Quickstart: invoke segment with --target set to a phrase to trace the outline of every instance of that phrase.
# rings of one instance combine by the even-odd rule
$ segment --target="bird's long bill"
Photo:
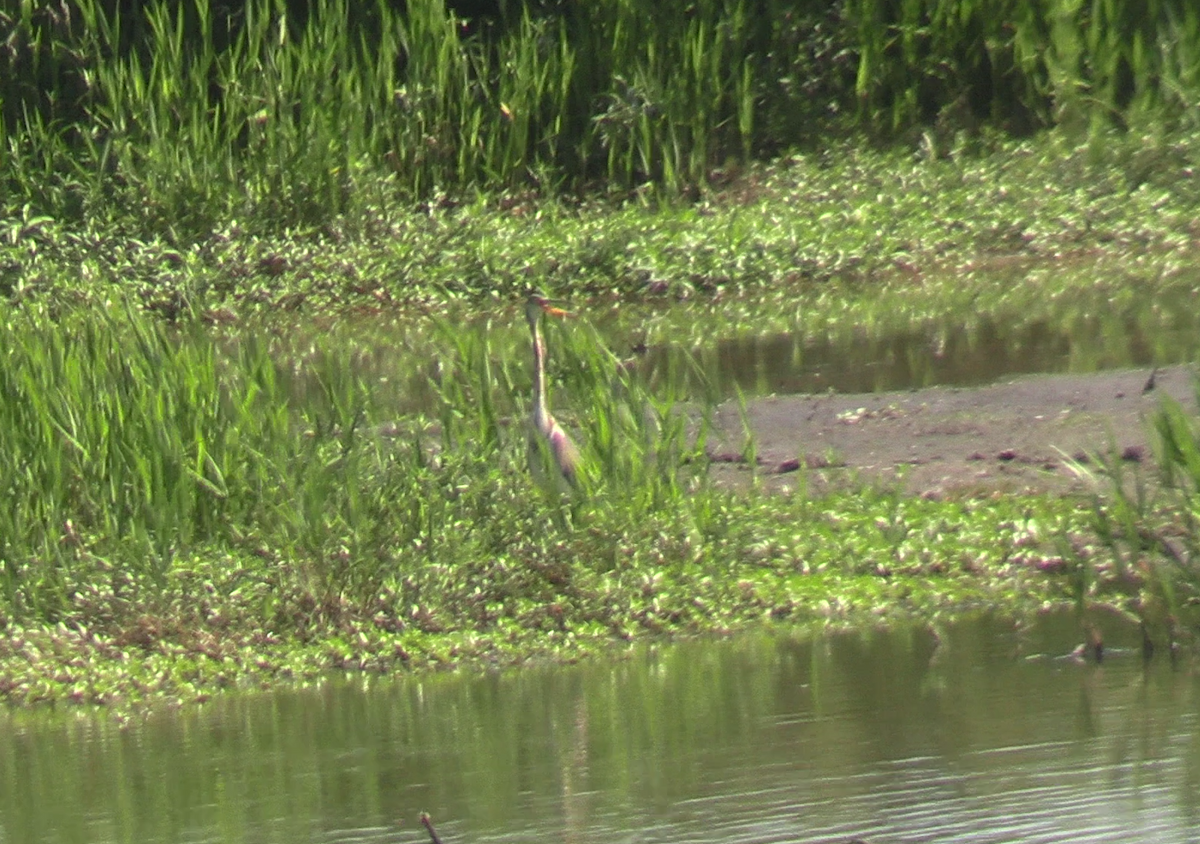
[[[542,310],[549,315],[561,318],[570,318],[575,315],[571,312],[545,303],[541,303]]]

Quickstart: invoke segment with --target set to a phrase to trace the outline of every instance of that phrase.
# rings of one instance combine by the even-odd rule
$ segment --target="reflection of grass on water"
[[[123,313],[53,318],[10,311],[0,330],[0,482],[9,504],[0,510],[0,609],[8,634],[0,646],[7,698],[109,701],[158,693],[190,697],[247,679],[300,676],[339,667],[371,670],[547,655],[570,656],[610,641],[672,631],[727,630],[766,619],[802,621],[912,612],[935,614],[949,607],[1002,599],[1015,605],[1055,594],[1057,586],[1035,570],[1054,556],[1045,537],[1084,527],[1088,513],[1069,502],[1049,500],[925,501],[874,490],[821,498],[716,489],[707,479],[703,435],[707,397],[674,392],[669,378],[652,391],[623,370],[586,326],[558,327],[550,335],[555,412],[577,435],[593,474],[587,497],[567,500],[539,493],[527,473],[524,425],[505,421],[526,411],[528,355],[497,357],[488,331],[446,330],[431,341],[439,361],[432,412],[400,419],[353,367],[349,352],[326,349],[302,394],[282,388],[289,366],[250,341],[222,355],[202,332]]]

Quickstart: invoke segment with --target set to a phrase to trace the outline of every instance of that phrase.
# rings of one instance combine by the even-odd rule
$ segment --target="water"
[[[986,618],[933,632],[923,628],[814,638],[781,634],[636,649],[620,659],[571,667],[385,680],[356,677],[306,690],[229,696],[198,709],[158,714],[128,728],[74,713],[0,713],[0,842],[426,842],[416,816],[429,810],[448,844],[545,840],[571,842],[830,842],[862,837],[872,842],[1200,841],[1200,683],[1193,663],[1143,665],[1134,654],[1116,654],[1100,666],[1058,658],[1079,639],[1077,624],[1055,617],[1022,629]],[[703,345],[665,343],[647,354],[650,376],[683,347],[695,354],[721,393],[858,392],[934,384],[976,384],[1023,372],[1094,370],[1193,359],[1200,343],[1200,309],[1186,296],[1065,321],[983,318],[966,325],[929,325],[813,339],[794,332],[723,338],[718,324]],[[427,342],[381,329],[348,352],[359,372],[394,385],[398,408],[425,373]],[[525,372],[527,358],[519,325],[497,352],[517,376]],[[315,359],[299,339],[289,348],[297,360]],[[397,347],[416,363],[396,369]]]
[[[720,398],[826,392],[865,393],[935,386],[978,386],[1020,375],[1040,373],[1085,373],[1190,362],[1200,358],[1200,273],[1190,272],[1182,282],[1159,289],[1143,280],[1130,279],[1119,297],[1100,283],[1047,294],[1048,305],[1033,315],[1016,307],[989,313],[951,313],[937,319],[874,315],[868,325],[840,323],[810,335],[797,323],[804,307],[798,293],[734,303],[708,302],[624,304],[578,303],[578,315],[598,328],[603,343],[636,366],[651,386],[685,375],[694,361],[714,394]],[[312,341],[321,336],[391,405],[402,412],[429,407],[434,400],[427,381],[438,372],[439,345],[427,319],[398,318],[276,328],[272,341],[280,358],[300,362],[288,389],[302,398],[322,394],[320,374],[331,353]],[[485,313],[464,322],[489,341],[494,375],[507,391],[523,394],[528,380],[528,335],[519,313],[511,309]],[[556,373],[565,333],[579,330],[575,323],[550,330],[551,371]],[[1037,285],[1026,275],[997,273],[988,278],[996,287]],[[1045,279],[1048,290],[1057,282]],[[245,329],[233,329],[234,339]]]
[[[1100,666],[1059,658],[1079,639],[1077,624],[1058,616],[1023,628],[982,618],[932,632],[926,627],[815,638],[777,633],[636,649],[622,658],[563,668],[536,667],[485,675],[438,675],[385,681],[360,677],[307,690],[232,696],[194,710],[158,714],[125,729],[101,718],[14,712],[0,721],[0,842],[423,842],[418,813],[430,811],[446,844],[519,841],[612,842],[842,842],[859,835],[872,842],[1200,841],[1200,681],[1191,663],[1159,660],[1145,669],[1136,653],[1113,653]],[[1130,634],[1114,629],[1110,645]]]
[[[1102,311],[1068,321],[1028,320],[1018,314],[973,319],[968,326],[959,319],[834,337],[805,338],[799,331],[721,337],[697,349],[667,344],[648,350],[647,363],[652,371],[676,364],[685,351],[695,358],[720,395],[781,395],[824,392],[865,393],[937,386],[980,386],[1018,375],[1045,373],[1088,373],[1121,368],[1160,366],[1194,361],[1200,353],[1200,307],[1195,294],[1188,292],[1147,301],[1137,300],[1125,310]]]

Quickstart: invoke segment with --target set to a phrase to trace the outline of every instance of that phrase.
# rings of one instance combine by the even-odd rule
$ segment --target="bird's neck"
[[[547,417],[547,401],[545,377],[545,347],[540,328],[536,322],[532,325],[534,365],[533,370],[533,414],[536,425],[540,428]]]

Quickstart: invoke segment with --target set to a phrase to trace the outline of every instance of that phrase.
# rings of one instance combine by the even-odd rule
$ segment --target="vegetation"
[[[667,380],[652,391],[621,370],[585,326],[552,332],[556,410],[580,435],[591,474],[588,495],[576,499],[536,485],[527,469],[524,426],[506,423],[528,385],[527,364],[496,355],[489,334],[445,332],[428,416],[396,418],[348,362],[354,348],[339,343],[319,348],[300,382],[264,344],[245,337],[235,348],[221,350],[196,330],[169,329],[130,312],[58,324],[25,310],[5,318],[0,477],[9,502],[3,522],[3,694],[11,700],[61,699],[114,703],[153,694],[190,698],[239,681],[310,675],[333,666],[378,670],[477,659],[509,661],[535,654],[574,655],[619,638],[674,631],[729,630],[764,618],[835,621],[1002,601],[1036,605],[1060,588],[1039,572],[1060,562],[1050,537],[1086,526],[1088,508],[1062,501],[939,502],[907,499],[884,489],[823,499],[716,488],[706,478],[703,395],[679,406]]]
[[[1188,0],[1107,0],[1094,2],[1011,0],[702,0],[690,3],[499,3],[491,14],[464,20],[438,0],[366,4],[335,0],[291,4],[274,1],[125,4],[114,0],[27,0],[0,14],[0,175],[4,210],[63,221],[116,220],[139,233],[187,243],[234,220],[262,231],[327,224],[341,217],[373,217],[400,204],[483,189],[533,191],[542,195],[599,184],[618,190],[653,182],[686,195],[732,161],[760,160],[855,133],[920,141],[933,156],[955,149],[989,126],[1021,135],[1043,127],[1195,129],[1200,75],[1200,12]]]
[[[1164,510],[1121,492],[1112,507],[1057,499],[925,501],[870,487],[813,500],[799,481],[788,495],[718,488],[708,479],[705,435],[718,388],[677,357],[673,369],[633,375],[607,351],[613,336],[700,341],[712,323],[687,323],[717,307],[731,330],[796,330],[845,340],[892,327],[1000,314],[1065,321],[1196,286],[1189,269],[1196,234],[1200,12],[1183,0],[1034,3],[1015,0],[883,0],[505,5],[467,20],[432,0],[367,5],[335,0],[124,4],[110,0],[30,0],[0,11],[0,492],[0,696],[11,701],[135,702],[146,697],[197,698],[229,685],[317,675],[331,667],[373,669],[578,655],[615,639],[670,632],[726,631],[767,619],[837,623],[999,601],[1030,607],[1068,594],[1095,603],[1121,578],[1165,558],[1170,576],[1141,579],[1177,621],[1193,595],[1196,433],[1177,410],[1163,411]],[[509,302],[531,285],[619,306],[604,336],[585,319],[550,336],[554,407],[585,448],[586,495],[563,497],[528,473],[524,426],[528,351]],[[1008,285],[977,269],[993,255],[1052,267]],[[646,313],[665,299],[693,302],[676,316]],[[388,323],[387,366],[372,336]]]
[[[1124,469],[1117,454],[1101,459],[1099,473],[1106,481],[1095,504],[1094,529],[1111,553],[1076,561],[1076,601],[1088,610],[1115,611],[1141,626],[1147,655],[1165,645],[1173,656],[1180,645],[1194,645],[1200,630],[1200,474],[1200,419],[1186,412],[1179,403],[1166,396],[1153,420],[1156,442],[1155,464],[1157,478]]]
[[[254,224],[230,220],[195,243],[179,244],[163,237],[135,236],[96,219],[75,225],[24,211],[0,230],[0,290],[17,302],[52,301],[59,307],[88,307],[126,296],[169,319],[198,315],[220,320],[253,313],[271,315],[354,310],[387,315],[403,304],[440,309],[450,300],[478,304],[521,295],[527,286],[603,299],[718,301],[729,319],[728,303],[743,296],[812,297],[802,330],[825,332],[824,317],[861,319],[864,300],[877,299],[879,314],[916,321],[937,314],[976,315],[1003,309],[1033,316],[1061,306],[1062,299],[1044,295],[1044,284],[999,285],[976,269],[995,257],[1065,262],[1114,262],[1119,266],[1068,282],[1079,290],[1134,274],[1152,287],[1187,272],[1199,197],[1193,167],[1200,154],[1200,135],[1169,138],[1111,136],[1078,145],[1059,135],[1020,143],[998,141],[986,154],[962,153],[933,161],[904,151],[875,152],[844,146],[737,171],[695,203],[609,202],[486,196],[458,205],[356,221],[346,219],[319,229],[256,232]],[[777,302],[753,314],[755,330],[784,330]],[[1139,260],[1142,253],[1162,257],[1162,266]],[[1045,279],[1059,290],[1059,272]]]

